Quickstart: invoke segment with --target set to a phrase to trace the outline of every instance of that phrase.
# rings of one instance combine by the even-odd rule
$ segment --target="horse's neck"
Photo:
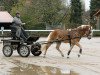
[[[73,34],[77,33],[79,37],[83,37],[85,33],[86,32],[82,29],[74,28],[75,29],[70,29],[66,30],[68,31],[68,34],[72,35],[69,33],[75,33]]]
[[[85,33],[85,31],[81,29],[78,29],[78,34],[79,32],[80,37],[83,37]]]

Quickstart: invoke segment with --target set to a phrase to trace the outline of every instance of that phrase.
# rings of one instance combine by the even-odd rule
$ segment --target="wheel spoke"
[[[3,48],[3,54],[8,57],[10,57],[12,55],[13,51],[10,45],[5,45]]]
[[[30,53],[29,49],[27,45],[22,45],[19,50],[20,53],[19,54],[23,57],[25,57],[29,55]]]

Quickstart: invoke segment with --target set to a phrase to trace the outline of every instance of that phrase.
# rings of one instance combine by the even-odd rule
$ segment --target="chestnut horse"
[[[63,58],[64,56],[64,55],[60,49],[59,48],[61,44],[61,42],[67,43],[71,43],[69,44],[71,45],[69,50],[67,54],[68,55],[67,58],[69,58],[70,53],[72,49],[74,46],[75,45],[79,47],[80,48],[78,56],[79,58],[82,53],[82,47],[79,43],[80,39],[84,36],[85,36],[89,39],[91,39],[91,35],[92,37],[91,33],[92,27],[89,25],[82,25],[74,29],[67,30],[63,30],[57,29],[53,31],[49,34],[48,39],[47,37],[48,44],[45,45],[45,49],[46,48],[44,53],[44,57],[45,57],[47,50],[51,45],[53,43],[48,43],[55,40],[59,40],[59,42],[56,42],[57,46],[56,44],[56,48],[60,53]]]

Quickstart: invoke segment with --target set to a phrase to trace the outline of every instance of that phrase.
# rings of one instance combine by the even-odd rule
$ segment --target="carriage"
[[[2,48],[3,53],[6,57],[10,57],[13,53],[14,50],[17,50],[18,54],[23,57],[27,57],[30,55],[30,51],[34,56],[38,56],[42,53],[40,49],[41,49],[41,44],[40,44],[36,42],[39,38],[38,36],[29,37],[26,42],[24,42],[20,39],[17,37],[16,37],[15,33],[16,33],[14,29],[15,28],[11,28],[11,38],[9,39],[1,39],[2,42],[3,40],[3,50]]]
[[[20,38],[19,40],[18,36],[17,38],[15,34],[16,34],[16,29],[12,27],[11,26],[13,21],[13,17],[6,11],[0,11],[0,18],[1,16],[0,21],[0,27],[4,27],[6,29],[11,29],[11,38],[9,39],[4,39],[0,40],[3,41],[3,50],[2,48],[3,53],[6,57],[10,57],[12,55],[14,50],[17,50],[18,54],[23,57],[25,57],[29,56],[30,52],[35,56],[39,56],[41,54],[40,47],[41,49],[41,45],[38,43],[35,42],[40,38],[37,36],[29,37],[26,42],[22,42]]]

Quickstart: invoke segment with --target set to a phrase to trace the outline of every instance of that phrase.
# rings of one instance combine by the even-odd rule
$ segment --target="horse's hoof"
[[[43,56],[43,58],[46,58],[46,56]]]
[[[78,53],[78,57],[80,57],[80,55]]]
[[[69,59],[69,56],[66,57]]]
[[[64,55],[61,56],[64,57]]]

